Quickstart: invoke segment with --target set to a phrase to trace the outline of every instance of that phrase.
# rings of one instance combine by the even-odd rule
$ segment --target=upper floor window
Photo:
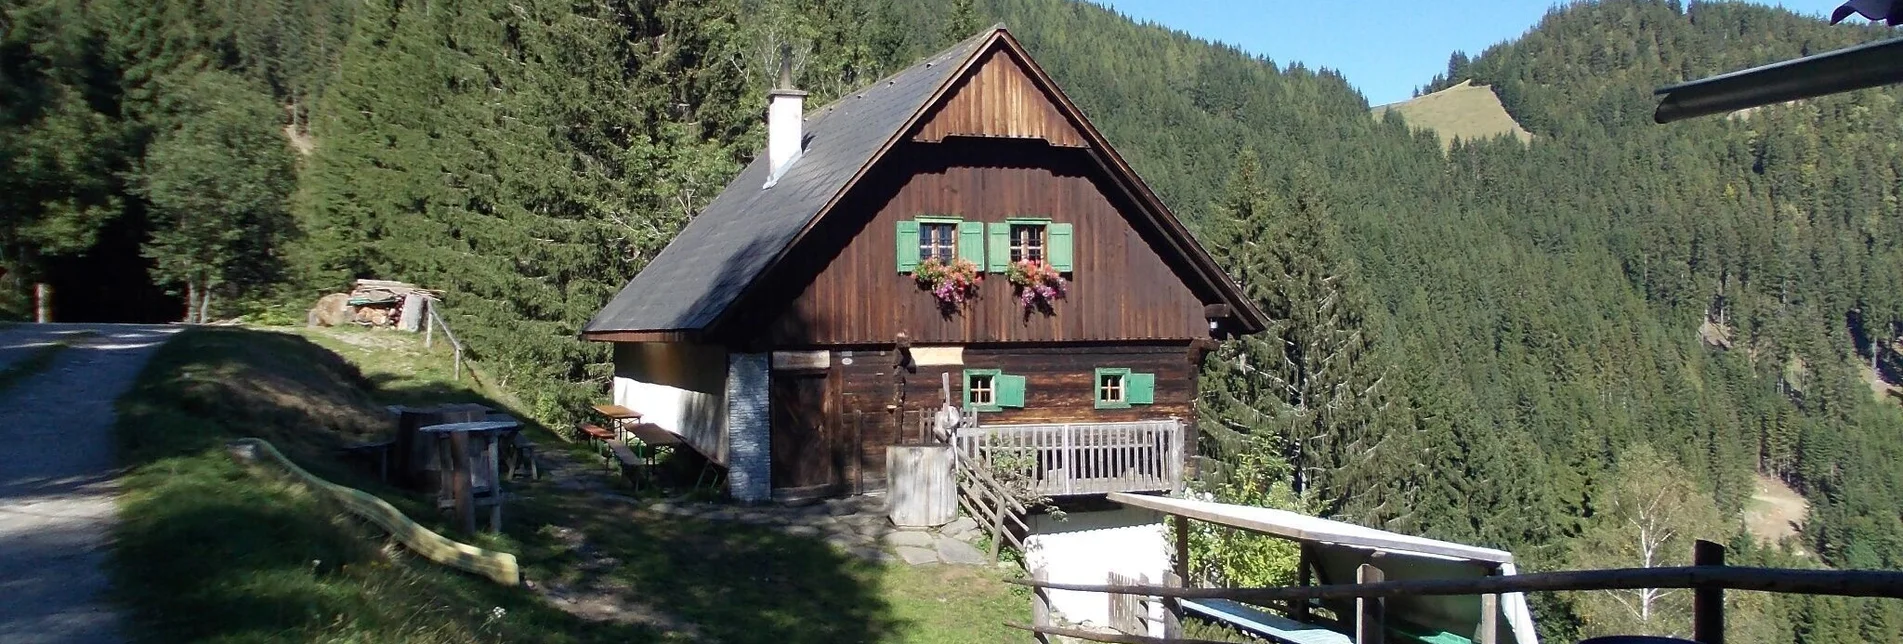
[[[1046,224],[1019,224],[1015,223],[1010,226],[1009,258],[1012,263],[1028,260],[1042,262],[1046,257],[1045,248]]]
[[[1061,272],[1072,272],[1073,244],[1073,224],[1065,222],[1054,222],[1047,218],[1035,217],[1012,217],[1003,222],[987,222],[987,270],[996,273],[1008,272],[1010,266],[1025,261],[1044,263]]]
[[[897,251],[897,270],[902,273],[912,273],[922,261],[933,260],[947,266],[959,259],[967,260],[980,269],[985,265],[985,222],[965,221],[955,216],[941,215],[927,215],[915,219],[901,220],[896,223]]]
[[[922,221],[919,225],[919,261],[934,259],[948,263],[957,257],[957,224],[953,222],[944,222]]]

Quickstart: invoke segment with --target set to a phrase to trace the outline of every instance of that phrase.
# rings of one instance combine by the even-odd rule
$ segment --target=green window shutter
[[[1154,404],[1154,389],[1155,377],[1153,373],[1128,373],[1124,380],[1126,401],[1131,404]]]
[[[1023,408],[1024,404],[1026,381],[1025,376],[1015,375],[996,375],[994,383],[996,389],[995,398],[999,407]]]
[[[1047,232],[1048,256],[1050,264],[1057,270],[1061,272],[1072,272],[1073,254],[1073,224],[1067,223],[1053,223],[1048,226]]]
[[[912,220],[897,221],[897,270],[902,273],[914,271],[919,263],[919,222]]]
[[[987,255],[988,260],[987,271],[996,273],[1002,273],[1008,271],[1009,257],[1009,244],[1010,224],[997,222],[986,224],[988,233]]]
[[[986,264],[985,245],[985,226],[984,222],[964,221],[958,223],[958,257],[967,260],[982,268]]]

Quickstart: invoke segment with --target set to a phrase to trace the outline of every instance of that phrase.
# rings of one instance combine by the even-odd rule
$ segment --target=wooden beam
[[[1227,304],[1213,304],[1204,306],[1204,315],[1206,319],[1220,319],[1232,317],[1234,315],[1232,307]]]
[[[1703,644],[1723,644],[1725,627],[1724,610],[1724,588],[1719,586],[1701,585],[1694,589],[1694,640]],[[1695,566],[1723,567],[1725,563],[1725,548],[1718,543],[1698,539],[1694,545],[1693,562]]]
[[[628,331],[607,331],[585,332],[581,334],[581,339],[586,341],[609,342],[686,342],[695,340],[698,336],[698,332],[687,330],[632,330]]]
[[[1358,597],[1449,596],[1529,592],[1713,587],[1734,590],[1816,595],[1903,598],[1903,572],[1864,570],[1851,571],[1714,566],[1689,566],[1570,571],[1456,579],[1428,579],[1298,587],[1224,588],[1184,588],[1161,585],[1128,585],[1120,586],[1005,580],[1012,584],[1072,591],[1145,594],[1162,597],[1227,599],[1267,607],[1289,599],[1346,599]]]

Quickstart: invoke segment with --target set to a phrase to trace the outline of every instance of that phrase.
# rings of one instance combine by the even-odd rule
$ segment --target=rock
[[[333,293],[324,296],[318,300],[313,308],[307,313],[307,326],[339,326],[349,324],[355,317],[354,307],[349,305],[350,294],[345,293]]]
[[[848,554],[865,560],[882,563],[888,563],[897,560],[897,557],[878,548],[868,545],[847,548]]]
[[[884,496],[861,495],[845,500],[861,514],[873,514],[882,516],[887,513],[888,505]]]
[[[823,540],[830,545],[844,549],[848,549],[866,547],[874,547],[871,541],[854,534],[839,534],[835,533],[826,535]]]
[[[821,535],[821,530],[816,527],[808,525],[791,525],[783,529],[784,533],[795,536],[810,537],[817,537]]]
[[[897,556],[907,564],[914,565],[935,564],[939,561],[937,553],[933,549],[905,546],[895,548]]]
[[[647,509],[652,512],[663,514],[673,513],[676,510],[674,506],[666,502],[659,502],[649,505]]]
[[[940,528],[939,529],[941,533],[951,536],[959,536],[965,533],[975,531],[979,528],[977,522],[969,517],[962,516]]]
[[[928,548],[933,546],[934,540],[932,536],[923,532],[913,531],[900,531],[885,535],[881,540],[886,544],[891,546]]]
[[[989,563],[989,557],[969,544],[958,540],[946,537],[940,537],[936,542],[936,553],[940,559],[947,563],[959,565],[985,565]]]
[[[850,499],[836,499],[826,502],[827,513],[833,516],[837,516],[842,517],[859,513],[857,507],[850,503]]]

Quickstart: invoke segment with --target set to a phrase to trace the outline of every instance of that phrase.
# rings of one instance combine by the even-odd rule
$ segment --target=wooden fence
[[[1006,581],[1039,589],[1128,594],[1173,599],[1224,599],[1262,606],[1319,599],[1358,599],[1373,617],[1357,615],[1357,623],[1372,619],[1376,628],[1364,631],[1358,642],[1379,641],[1379,598],[1410,596],[1490,596],[1508,593],[1669,588],[1694,590],[1694,641],[1706,644],[1724,643],[1724,590],[1739,590],[1799,594],[1894,598],[1903,599],[1903,571],[1850,571],[1730,567],[1723,564],[1723,546],[1703,541],[1696,543],[1693,566],[1570,571],[1456,579],[1428,579],[1328,585],[1245,588],[1188,588],[1171,585],[1135,584],[1078,584],[1049,582],[1039,578]],[[1199,640],[1102,633],[1051,626],[1044,592],[1033,593],[1034,625],[1006,624],[1039,635],[1056,635],[1090,641],[1182,644]]]
[[[1063,496],[1125,492],[1177,491],[1182,483],[1184,452],[1184,429],[1180,419],[1106,423],[986,425],[961,429],[953,440],[959,454],[989,464],[993,470],[1011,469],[1034,483],[1033,492],[1045,496]]]

